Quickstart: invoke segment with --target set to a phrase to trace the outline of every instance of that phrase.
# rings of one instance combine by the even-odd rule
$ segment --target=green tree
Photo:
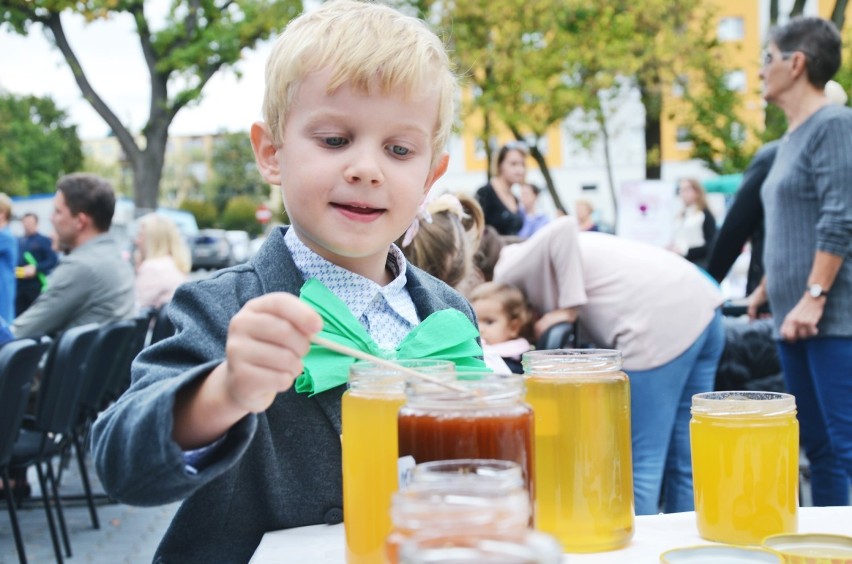
[[[33,24],[40,25],[64,56],[84,97],[115,134],[134,173],[134,197],[137,209],[157,208],[159,190],[169,126],[180,110],[199,100],[206,83],[221,69],[231,67],[240,60],[242,50],[280,31],[302,8],[300,0],[172,0],[162,29],[153,30],[143,0],[3,0],[0,4],[0,25],[6,25],[18,33],[28,34]],[[132,18],[149,75],[150,112],[142,132],[143,143],[139,143],[91,84],[75,51],[65,35],[61,15],[67,12],[80,14],[90,21],[125,16]]]
[[[245,196],[256,205],[269,197],[269,185],[264,182],[256,166],[249,136],[246,132],[221,134],[215,138],[212,159],[212,176],[206,188],[218,209],[225,209],[226,205],[234,198],[238,196]]]
[[[58,178],[64,174],[79,170],[83,163],[81,144],[75,125],[68,124],[66,113],[55,105],[54,101],[48,97],[6,95],[0,95],[0,190],[11,195],[24,195],[53,192]]]
[[[748,129],[739,115],[743,111],[740,93],[730,88],[727,76],[731,69],[725,65],[727,50],[719,43],[713,28],[714,17],[710,13],[703,19],[701,27],[696,32],[705,42],[703,47],[690,52],[690,75],[676,82],[681,87],[686,108],[684,122],[689,124],[687,138],[692,144],[691,156],[703,162],[708,169],[719,174],[729,174],[742,171],[747,167],[756,148],[756,144],[747,140],[761,137],[761,132]],[[728,46],[730,50],[736,47]]]
[[[230,230],[244,230],[253,236],[259,235],[262,231],[262,226],[257,220],[255,215],[257,207],[256,201],[252,198],[248,196],[237,196],[228,201],[220,218],[220,223],[222,228]]]
[[[193,199],[187,199],[180,203],[179,209],[187,211],[194,215],[199,228],[210,228],[215,226],[218,218],[218,213],[214,204],[208,201]]]
[[[561,206],[544,154],[544,141],[549,130],[563,119],[578,103],[578,91],[566,77],[566,67],[571,63],[570,54],[565,49],[564,34],[559,33],[557,18],[562,4],[540,0],[458,0],[454,2],[431,2],[431,18],[447,35],[449,46],[459,68],[465,71],[467,83],[475,94],[464,108],[465,117],[477,113],[482,116],[484,125],[479,135],[489,149],[500,130],[508,130],[517,139],[526,143],[543,176],[554,203]],[[425,9],[426,1],[417,3],[421,10]]]

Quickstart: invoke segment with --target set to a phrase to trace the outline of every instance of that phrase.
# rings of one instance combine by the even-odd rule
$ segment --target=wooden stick
[[[423,373],[393,361],[374,356],[368,353],[352,348],[346,346],[322,337],[315,335],[310,340],[315,344],[345,355],[362,360],[370,362],[388,369],[398,371],[415,378],[458,392],[468,395],[476,395],[473,391],[451,382],[447,382],[428,374]]]

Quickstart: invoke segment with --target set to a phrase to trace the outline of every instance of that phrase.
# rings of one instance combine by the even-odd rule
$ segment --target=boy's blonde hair
[[[0,215],[5,216],[6,221],[11,220],[12,214],[12,201],[10,197],[4,193],[0,193]]]
[[[437,87],[439,98],[438,116],[434,131],[432,162],[436,162],[447,142],[452,129],[456,80],[448,56],[440,39],[419,19],[407,16],[388,6],[352,0],[333,0],[294,19],[277,39],[267,63],[263,115],[276,146],[281,144],[288,113],[301,83],[308,74],[326,69],[332,72],[327,91],[332,92],[347,81],[356,92],[368,94],[377,86],[382,95],[400,87],[408,99],[419,97]]]
[[[188,247],[182,236],[173,221],[165,216],[154,213],[149,213],[138,220],[140,227],[144,227],[144,237],[142,253],[144,260],[166,256],[171,256],[180,272],[189,273],[191,268],[191,259]]]

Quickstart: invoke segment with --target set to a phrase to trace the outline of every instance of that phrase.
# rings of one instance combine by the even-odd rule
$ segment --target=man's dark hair
[[[21,220],[28,218],[26,217],[31,217],[35,219],[36,223],[40,222],[39,221],[38,215],[32,212],[28,212],[21,216]]]
[[[74,173],[60,178],[57,184],[57,190],[62,192],[66,204],[73,215],[84,213],[90,217],[95,227],[102,232],[107,232],[110,227],[115,208],[115,193],[111,184],[106,180],[96,175],[81,173]]]
[[[771,40],[782,53],[802,52],[805,56],[807,76],[810,83],[816,87],[821,88],[836,74],[841,64],[841,36],[835,24],[828,20],[816,17],[796,17],[784,25],[773,29],[770,36]]]

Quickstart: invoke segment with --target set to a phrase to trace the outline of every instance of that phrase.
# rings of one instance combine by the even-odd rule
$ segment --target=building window
[[[689,137],[690,132],[688,127],[684,126],[679,126],[676,130],[676,141],[678,145],[690,145],[691,141]]]
[[[685,75],[678,75],[675,79],[672,85],[672,96],[679,98],[683,97],[688,86],[688,77]]]
[[[726,73],[725,78],[725,83],[727,88],[732,91],[739,92],[745,92],[747,85],[747,79],[745,71],[741,70],[736,70]]]
[[[745,142],[746,138],[746,129],[741,123],[737,122],[733,122],[731,125],[731,136],[734,141],[741,144]]]
[[[721,42],[738,41],[744,39],[744,22],[742,17],[724,17],[719,20],[717,27],[717,37]]]

